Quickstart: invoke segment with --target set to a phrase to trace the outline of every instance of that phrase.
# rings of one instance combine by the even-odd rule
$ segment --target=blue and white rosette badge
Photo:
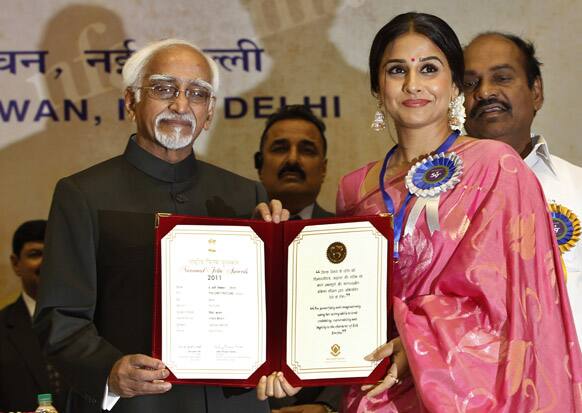
[[[406,187],[410,193],[418,198],[409,215],[403,235],[411,234],[414,230],[417,221],[423,210],[426,210],[426,218],[431,236],[436,231],[440,230],[439,217],[438,209],[440,200],[440,195],[453,188],[460,180],[463,170],[463,164],[462,160],[454,151],[447,154],[442,152],[436,155],[431,155],[421,161],[417,162],[409,171],[405,179],[405,183]]]

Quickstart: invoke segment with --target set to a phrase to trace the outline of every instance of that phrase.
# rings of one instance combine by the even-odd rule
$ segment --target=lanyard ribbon
[[[399,255],[399,242],[401,238],[405,212],[407,206],[412,198],[412,193],[408,192],[404,201],[398,212],[395,213],[394,203],[385,188],[384,180],[388,163],[398,146],[396,145],[389,150],[384,159],[379,178],[379,183],[384,203],[389,213],[394,216],[394,259],[398,261]],[[409,222],[415,224],[422,211],[425,206],[432,211],[436,208],[436,214],[432,213],[427,214],[427,220],[431,233],[439,228],[438,219],[438,207],[439,197],[434,198],[429,198],[423,202],[417,202],[419,208],[414,207],[410,214]],[[437,154],[446,152],[452,145],[460,134],[460,130],[455,130],[435,151]],[[407,225],[406,234],[411,233],[413,229]]]

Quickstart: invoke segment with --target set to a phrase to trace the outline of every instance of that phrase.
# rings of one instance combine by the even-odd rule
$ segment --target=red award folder
[[[386,302],[386,337],[379,337],[381,344],[393,337],[391,278],[393,249],[393,233],[392,216],[386,215],[334,218],[289,221],[277,224],[256,220],[246,220],[158,214],[156,219],[155,238],[155,259],[152,356],[162,360],[163,349],[162,286],[162,239],[178,225],[248,227],[264,242],[264,284],[266,316],[266,361],[256,368],[255,372],[244,378],[177,378],[169,365],[170,376],[167,380],[173,383],[190,384],[202,384],[241,387],[255,387],[261,376],[270,374],[275,371],[282,371],[289,382],[294,386],[309,386],[338,385],[376,383],[386,375],[389,362],[388,358],[381,362],[368,374],[362,377],[332,377],[309,379],[301,378],[287,362],[288,306],[288,283],[289,245],[307,228],[325,228],[329,224],[360,223],[369,224],[386,239],[386,264],[382,267],[386,272],[386,286],[377,290],[386,292],[386,298],[382,297],[382,303]],[[327,258],[331,263],[335,259],[342,259],[341,250],[333,243],[327,247]],[[340,357],[342,349],[331,345],[329,358]],[[340,299],[349,288],[339,289],[339,295],[326,297]],[[195,341],[204,332],[196,332],[193,336]],[[308,342],[308,346],[319,346],[318,342]],[[362,358],[374,349],[368,348]],[[295,320],[295,324],[300,324],[303,320]],[[341,322],[348,322],[348,318],[343,318]],[[300,261],[297,268],[302,268]],[[197,345],[193,342],[188,344]]]

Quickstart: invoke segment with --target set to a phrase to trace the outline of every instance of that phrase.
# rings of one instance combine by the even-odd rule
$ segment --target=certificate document
[[[171,372],[167,380],[173,383],[247,387],[255,387],[262,376],[281,371],[292,386],[312,386],[374,383],[385,376],[390,360],[386,359],[378,363],[365,361],[364,357],[393,336],[391,280],[393,233],[391,216],[348,217],[290,221],[277,224],[258,220],[232,219],[159,214],[156,220],[155,235],[155,268],[152,327],[152,356],[163,361]]]
[[[379,362],[364,361],[363,357],[387,341],[387,292],[388,240],[368,221],[334,224],[305,226],[288,247],[287,289],[287,322],[286,363],[301,380],[364,377],[370,375]]]
[[[266,317],[264,243],[249,226],[201,225],[177,225],[161,239],[161,300],[162,350],[161,359],[178,379],[247,379],[266,361]]]

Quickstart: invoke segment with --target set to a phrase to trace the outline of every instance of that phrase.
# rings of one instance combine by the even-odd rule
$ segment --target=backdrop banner
[[[217,100],[217,112],[211,129],[199,137],[194,146],[199,157],[250,178],[258,179],[252,162],[266,117],[283,104],[308,104],[328,126],[328,172],[319,200],[326,209],[334,210],[336,188],[340,176],[365,163],[380,158],[393,143],[394,130],[376,133],[369,129],[377,106],[369,87],[367,60],[371,42],[378,29],[397,13],[413,10],[437,14],[451,24],[464,44],[479,32],[490,30],[510,31],[534,41],[543,65],[546,104],[536,117],[536,131],[545,134],[553,152],[575,163],[582,163],[582,145],[577,142],[576,115],[582,84],[578,79],[582,30],[577,18],[582,15],[582,1],[558,0],[550,2],[528,0],[479,2],[458,0],[393,2],[384,0],[177,0],[169,4],[152,0],[122,2],[111,0],[86,1],[50,0],[39,2],[4,0],[0,20],[0,218],[0,308],[19,294],[20,282],[10,269],[11,237],[18,225],[25,220],[46,218],[56,180],[121,153],[134,126],[125,117],[121,86],[121,68],[132,52],[150,42],[169,37],[188,39],[203,49],[220,65],[221,84]]]

